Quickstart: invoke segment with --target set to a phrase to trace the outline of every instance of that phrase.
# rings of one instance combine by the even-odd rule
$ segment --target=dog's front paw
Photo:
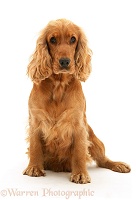
[[[83,184],[90,183],[91,181],[90,177],[87,172],[85,175],[84,173],[80,173],[76,174],[72,173],[70,179],[72,182]]]
[[[118,172],[123,173],[127,173],[131,171],[131,168],[129,167],[130,166],[125,163],[121,162],[115,162],[112,168],[112,170]]]
[[[40,169],[40,167],[36,166],[29,166],[24,170],[23,175],[33,176],[34,177],[45,176],[46,174],[44,169]]]

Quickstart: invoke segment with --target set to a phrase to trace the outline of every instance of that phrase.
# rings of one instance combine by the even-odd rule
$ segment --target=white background
[[[135,197],[132,191],[135,168],[136,157],[135,154],[135,141],[134,137],[136,133],[136,3],[132,0],[66,0],[68,1],[60,0],[0,0],[0,123],[1,127],[0,136],[0,175],[1,191],[6,188],[22,188],[22,190],[32,190],[34,188],[40,192],[41,187],[52,188],[55,192],[57,189],[62,191],[67,189],[77,191],[81,190],[85,188],[96,191],[94,197],[81,197],[81,199],[130,199]],[[90,77],[83,85],[87,103],[87,113],[88,121],[96,134],[105,143],[107,156],[114,160],[120,160],[129,163],[132,168],[132,172],[128,174],[118,174],[105,169],[89,168],[89,173],[92,178],[92,183],[87,185],[77,185],[69,182],[68,178],[70,174],[47,172],[47,177],[43,178],[32,178],[22,175],[22,171],[27,166],[28,162],[25,152],[27,147],[25,140],[28,113],[27,112],[27,106],[28,98],[32,85],[31,81],[26,77],[26,71],[30,56],[34,50],[39,31],[44,28],[49,21],[59,18],[67,18],[83,28],[88,38],[89,45],[93,52],[92,67],[92,72]],[[9,194],[4,198],[0,194],[0,198],[4,199],[9,198]],[[57,197],[59,198],[66,199],[63,195]],[[54,198],[48,195],[49,200]],[[29,199],[34,198],[29,196]],[[20,199],[24,197],[19,196]]]

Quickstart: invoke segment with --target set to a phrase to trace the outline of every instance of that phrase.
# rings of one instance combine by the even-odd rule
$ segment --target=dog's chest
[[[55,123],[55,121],[51,124],[52,123],[48,124],[46,122],[42,122],[42,129],[44,145],[44,148],[47,154],[48,151],[48,155],[54,156],[55,154],[56,156],[61,155],[63,159],[63,156],[64,158],[66,152],[69,152],[71,147],[73,143],[73,132],[72,127],[70,121],[68,124],[64,115],[66,115],[63,112],[62,117],[61,115]]]
[[[65,95],[67,91],[67,87],[63,82],[57,81],[56,81],[54,86],[53,87],[52,94],[50,95],[52,95],[51,99],[53,99],[51,100],[55,102],[53,103],[57,103],[57,104],[62,102]]]

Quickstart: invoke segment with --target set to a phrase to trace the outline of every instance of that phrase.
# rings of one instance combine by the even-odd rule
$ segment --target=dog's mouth
[[[59,67],[61,72],[64,73],[68,73],[70,70],[70,66],[68,65],[69,66],[64,66],[60,65]]]
[[[62,69],[61,68],[60,73],[70,73],[69,69]]]
[[[63,67],[60,65],[56,65],[56,63],[53,67],[53,70],[54,74],[73,74],[75,71],[75,66],[74,65],[70,65]]]
[[[75,72],[75,67],[74,66],[65,68],[63,68],[60,66],[58,67],[54,67],[53,72],[56,74],[74,74]]]
[[[62,74],[60,73],[67,74],[72,74],[71,70],[67,69],[61,69],[57,70],[54,70],[54,73],[57,74]]]

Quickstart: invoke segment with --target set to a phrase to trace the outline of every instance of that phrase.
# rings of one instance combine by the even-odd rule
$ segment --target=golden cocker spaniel
[[[120,162],[114,162],[108,159],[105,155],[105,149],[103,144],[95,135],[93,131],[87,122],[86,115],[86,104],[80,81],[85,81],[88,77],[91,71],[91,51],[87,45],[87,39],[80,27],[65,19],[60,19],[55,21],[51,21],[42,31],[37,41],[36,49],[28,67],[28,74],[33,82],[33,88],[30,95],[29,102],[29,134],[28,139],[29,143],[28,154],[30,159],[28,167],[25,169],[24,174],[31,176],[45,176],[45,170],[52,170],[58,172],[62,171],[65,172],[71,172],[70,181],[77,183],[90,183],[90,177],[87,171],[86,163],[92,160],[96,161],[97,166],[110,169],[114,171],[126,173],[130,172],[130,168],[127,164]]]

